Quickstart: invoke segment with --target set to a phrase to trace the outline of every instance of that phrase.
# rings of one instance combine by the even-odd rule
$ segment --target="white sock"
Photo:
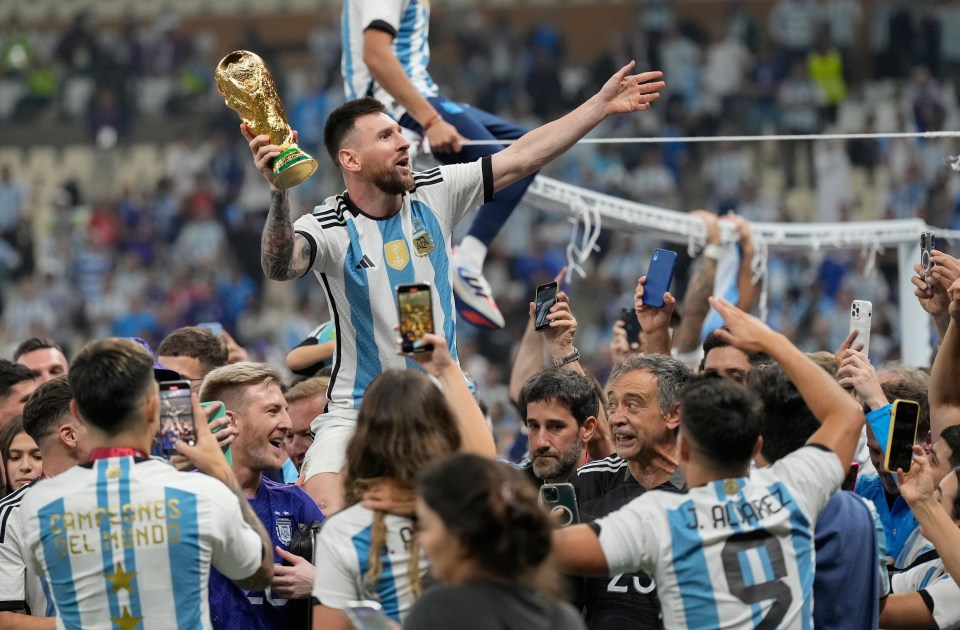
[[[483,265],[487,252],[487,246],[485,245],[475,237],[468,235],[459,244],[457,253],[458,263],[461,266],[476,270],[482,270]]]

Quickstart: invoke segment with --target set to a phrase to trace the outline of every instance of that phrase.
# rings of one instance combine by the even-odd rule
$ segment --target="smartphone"
[[[898,468],[907,473],[910,469],[913,455],[913,447],[916,441],[919,415],[919,404],[913,401],[898,399],[894,401],[890,423],[890,428],[884,462],[884,469],[888,472],[896,472]]]
[[[872,315],[872,302],[864,300],[854,300],[851,305],[850,330],[857,330],[858,334],[853,343],[855,347],[859,343],[863,343],[863,348],[861,351],[863,355],[869,357],[870,335]]]
[[[224,331],[223,325],[219,322],[204,322],[196,325],[199,327],[205,328],[209,330],[216,336],[221,336]]]
[[[226,417],[226,410],[225,405],[221,401],[219,407],[212,416],[208,418],[208,423],[211,423],[218,419]],[[222,450],[229,465],[233,464],[231,447],[229,445]],[[205,409],[219,401],[200,402],[201,407]],[[214,435],[225,427],[219,427],[213,430]]]
[[[846,476],[841,486],[841,490],[853,492],[856,486],[856,481],[859,474],[860,464],[857,462],[852,462],[849,468]]]
[[[425,283],[399,285],[396,287],[400,335],[402,352],[407,354],[433,351],[433,346],[429,344],[419,347],[413,346],[425,334],[434,332],[434,326],[431,289],[430,285]]]
[[[383,610],[382,606],[377,602],[372,600],[347,601],[344,610],[348,618],[356,630],[392,630],[390,619]]]
[[[560,514],[553,521],[562,527],[579,523],[579,514],[574,487],[569,483],[546,483],[541,486],[539,493],[539,505],[553,515],[554,510],[559,510]]]
[[[935,236],[934,232],[926,231],[921,233],[920,241],[921,255],[921,266],[924,272],[924,277],[928,277],[932,267],[932,253],[935,247]]]
[[[676,264],[677,256],[676,252],[657,248],[653,251],[647,273],[644,287],[643,304],[657,308],[662,308],[664,304],[663,296],[670,288]]]
[[[623,321],[625,330],[630,348],[634,349],[638,348],[640,344],[639,340],[639,336],[642,330],[637,317],[635,310],[631,308],[623,308],[621,311],[621,320]]]
[[[557,300],[558,282],[550,282],[537,287],[535,295],[535,330],[541,331],[549,328],[549,321],[546,317]]]
[[[183,442],[191,446],[196,443],[196,435],[191,396],[191,386],[190,381],[184,380],[159,382],[160,418],[160,425],[158,433],[155,437],[151,455],[168,458],[176,454],[176,444]]]

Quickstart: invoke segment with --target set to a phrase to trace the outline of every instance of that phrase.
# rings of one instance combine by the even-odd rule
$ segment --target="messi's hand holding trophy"
[[[274,183],[278,188],[287,188],[297,185],[311,176],[317,169],[317,161],[299,148],[294,142],[293,134],[277,92],[275,83],[262,58],[250,51],[235,51],[225,56],[218,65],[215,72],[215,80],[218,91],[224,97],[226,105],[237,112],[250,131],[256,135],[269,135],[271,144],[279,145],[281,152],[272,163]]]

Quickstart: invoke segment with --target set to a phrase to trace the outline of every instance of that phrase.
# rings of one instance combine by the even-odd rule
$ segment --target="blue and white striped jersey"
[[[960,588],[946,571],[941,558],[936,558],[902,573],[894,574],[891,580],[891,593],[896,594],[911,593],[925,591],[927,596],[924,600],[939,628],[944,630],[960,628]]]
[[[379,550],[371,549],[374,513],[358,503],[331,516],[325,521],[316,538],[314,545],[314,562],[316,573],[313,594],[322,605],[342,610],[350,600],[376,599],[390,617],[399,623],[404,621],[415,600],[409,573],[410,552],[414,539],[414,523],[408,518],[388,514],[384,517],[387,532],[385,545]],[[376,585],[376,593],[366,592],[363,583],[369,568],[372,553],[379,553],[382,571]],[[421,551],[418,562],[419,575],[423,578],[427,573],[429,561]]]
[[[398,121],[406,110],[384,89],[375,81],[363,60],[364,32],[371,27],[393,35],[392,49],[407,76],[419,93],[425,97],[438,95],[438,89],[427,70],[430,58],[429,37],[430,0],[344,0],[341,21],[342,52],[341,69],[347,98],[352,99],[367,96],[373,96],[385,104],[389,115]]]
[[[198,473],[182,473],[158,460],[137,460],[130,456],[106,458],[74,467],[58,476],[36,482],[21,503],[25,557],[36,572],[46,578],[56,610],[58,629],[209,629],[208,580],[211,563],[232,580],[252,576],[261,564],[262,543],[257,533],[243,520],[238,497],[219,481]]]
[[[386,369],[420,368],[417,363],[396,353],[398,316],[395,293],[396,285],[425,282],[432,285],[432,305],[435,331],[447,340],[452,356],[457,359],[455,340],[455,306],[450,276],[451,230],[468,211],[491,200],[493,195],[492,171],[489,157],[472,163],[442,166],[413,175],[416,188],[404,195],[401,210],[391,217],[377,218],[366,214],[351,202],[347,193],[328,198],[311,213],[295,221],[295,231],[308,239],[313,249],[312,268],[324,289],[336,328],[336,349],[328,395],[330,410],[358,408],[364,392],[374,378]]]
[[[0,611],[12,610],[16,611],[23,610],[34,616],[53,616],[55,613],[43,590],[45,586],[37,575],[26,563],[23,551],[22,521],[19,517],[21,501],[33,484],[28,484],[0,500]]]
[[[599,538],[611,575],[643,569],[655,577],[665,628],[813,628],[814,526],[818,514],[843,481],[845,470],[833,453],[822,448],[806,446],[780,460],[768,468],[752,471],[749,477],[715,481],[689,490],[686,496],[651,490],[616,512],[596,522],[601,527]]]

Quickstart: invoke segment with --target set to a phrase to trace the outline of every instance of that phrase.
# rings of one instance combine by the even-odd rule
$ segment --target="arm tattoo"
[[[271,194],[271,204],[268,216],[262,233],[261,244],[261,266],[267,278],[275,280],[289,280],[297,276],[293,263],[294,251],[294,237],[293,224],[290,218],[289,204],[286,193],[274,190]],[[309,250],[307,254],[309,260]]]

